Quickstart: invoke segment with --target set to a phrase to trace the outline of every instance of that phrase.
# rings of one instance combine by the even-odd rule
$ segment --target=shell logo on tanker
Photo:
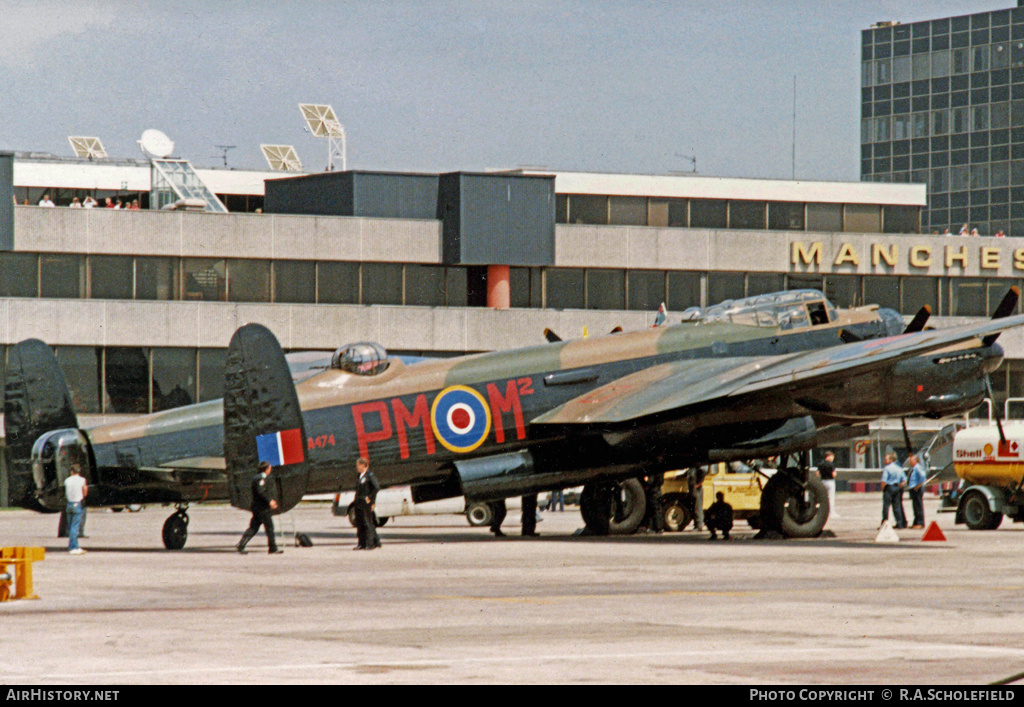
[[[368,457],[371,444],[397,438],[400,458],[409,458],[411,435],[423,434],[423,448],[429,456],[436,453],[436,441],[451,452],[466,453],[474,450],[484,443],[493,429],[495,442],[503,443],[512,430],[506,432],[504,414],[510,414],[514,423],[516,439],[523,440],[526,435],[520,397],[533,394],[532,378],[526,377],[505,381],[503,390],[493,382],[486,385],[486,397],[472,388],[461,385],[448,386],[436,394],[430,406],[425,392],[417,395],[410,409],[399,397],[388,401],[380,400],[357,404],[351,407],[360,456]]]

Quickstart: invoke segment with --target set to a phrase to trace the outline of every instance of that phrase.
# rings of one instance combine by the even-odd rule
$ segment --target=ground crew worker
[[[354,550],[370,550],[379,548],[381,545],[376,528],[376,519],[374,511],[376,497],[380,487],[375,477],[369,469],[369,461],[361,456],[356,463],[357,470],[359,474],[354,502],[356,511],[357,527],[357,545]]]
[[[504,499],[500,499],[487,504],[491,507],[492,517],[490,527],[490,531],[497,537],[504,537],[501,526],[507,514],[507,507]]]
[[[703,467],[691,467],[687,472],[687,482],[690,495],[693,502],[694,518],[694,528],[698,531],[702,531],[704,527],[703,490],[702,486],[706,471]]]
[[[706,516],[706,523],[710,533],[709,541],[717,539],[716,531],[722,531],[724,540],[729,540],[729,534],[733,526],[733,511],[732,506],[724,501],[724,492],[716,492],[716,501],[708,508]]]
[[[258,473],[254,476],[251,483],[252,499],[251,506],[252,516],[250,524],[236,547],[237,551],[242,554],[246,554],[245,547],[258,531],[260,526],[264,527],[268,540],[268,553],[273,554],[282,554],[277,547],[271,511],[278,507],[269,479],[272,469],[269,461],[261,461],[258,466]]]
[[[646,514],[641,526],[654,533],[661,534],[664,530],[664,519],[661,501],[662,497],[661,489],[664,482],[664,473],[648,474],[644,479],[644,487],[646,499]]]
[[[914,517],[912,528],[917,529],[923,529],[925,521],[923,498],[925,489],[924,485],[927,478],[927,474],[923,463],[919,462],[918,457],[912,454],[908,458],[907,462],[911,469],[908,484],[908,492],[911,500]]]
[[[522,514],[521,519],[523,536],[535,537],[539,535],[536,531],[538,496],[537,494],[530,494],[522,497]]]
[[[825,454],[824,461],[817,468],[818,474],[827,492],[827,496],[829,503],[829,511],[830,517],[839,518],[839,514],[836,512],[835,497],[836,485],[835,476],[836,468],[834,464],[835,454],[830,451]]]
[[[902,492],[906,486],[907,478],[901,465],[896,462],[896,454],[890,452],[885,458],[887,463],[883,470],[882,476],[883,492],[882,523],[888,520],[890,505],[892,508],[896,528],[906,528],[906,522],[902,502]]]

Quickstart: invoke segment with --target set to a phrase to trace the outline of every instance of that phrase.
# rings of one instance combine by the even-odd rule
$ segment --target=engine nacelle
[[[82,431],[78,429],[66,428],[51,431],[39,437],[34,444],[31,453],[31,466],[35,490],[35,499],[42,508],[49,511],[61,511],[66,504],[64,493],[64,481],[71,475],[71,467],[76,464],[80,466],[81,471],[88,484],[93,484],[90,461],[89,443]]]
[[[463,495],[469,498],[484,500],[504,498],[542,490],[545,486],[536,484],[538,476],[534,474],[534,459],[528,450],[465,460],[458,460],[454,462]]]

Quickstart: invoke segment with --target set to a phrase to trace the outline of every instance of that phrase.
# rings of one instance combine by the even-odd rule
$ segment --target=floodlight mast
[[[341,157],[342,171],[347,170],[347,143],[345,130],[338,120],[334,111],[330,105],[318,104],[299,104],[300,109],[307,124],[309,132],[318,137],[326,137],[328,141],[328,148],[327,171],[334,171],[334,157]]]

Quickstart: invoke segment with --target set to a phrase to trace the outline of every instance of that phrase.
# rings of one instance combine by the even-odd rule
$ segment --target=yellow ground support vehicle
[[[732,506],[735,520],[746,520],[753,529],[760,529],[759,517],[761,494],[764,484],[774,470],[734,472],[726,462],[710,465],[709,471],[703,482],[703,506],[705,510],[715,501],[716,493],[720,491],[724,493],[725,501]],[[666,472],[662,490],[662,505],[666,531],[681,531],[693,521],[694,513],[685,470]]]

